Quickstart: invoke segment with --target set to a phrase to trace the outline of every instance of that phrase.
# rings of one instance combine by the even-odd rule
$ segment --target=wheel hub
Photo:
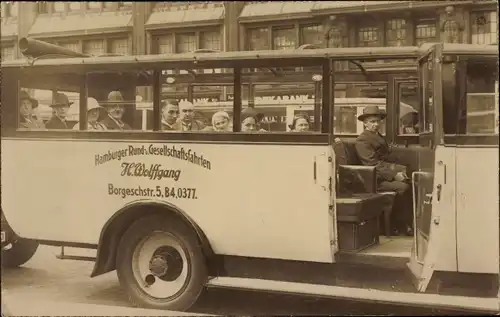
[[[162,255],[154,255],[151,259],[149,265],[149,269],[153,275],[157,277],[161,277],[165,275],[167,273],[168,269],[168,262],[166,258]]]

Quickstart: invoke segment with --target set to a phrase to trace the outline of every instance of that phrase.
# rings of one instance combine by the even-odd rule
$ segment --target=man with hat
[[[105,116],[101,122],[108,130],[131,130],[132,128],[126,123],[121,120],[125,111],[124,104],[124,100],[122,95],[120,91],[111,91],[108,95],[107,102],[102,104],[107,112],[107,116]]]
[[[44,125],[43,121],[37,119],[33,114],[33,109],[38,108],[38,101],[35,99],[30,97],[28,93],[24,91],[20,91],[20,103],[19,107],[20,117],[20,128],[33,129],[45,129],[45,125]]]
[[[195,112],[193,103],[186,101],[182,101],[179,103],[180,117],[178,120],[178,125],[179,123],[182,131],[200,131],[205,128],[205,124],[202,122],[194,118]]]
[[[355,145],[357,153],[361,161],[364,165],[376,167],[377,182],[378,186],[377,190],[381,192],[387,191],[396,192],[396,196],[393,215],[396,227],[396,234],[403,233],[401,234],[412,235],[413,217],[413,210],[410,186],[407,182],[406,167],[395,163],[391,155],[390,147],[379,131],[381,122],[386,116],[385,111],[381,111],[377,106],[368,106],[363,109],[363,113],[357,119],[363,122],[364,130],[358,137]]]
[[[66,119],[67,114],[70,107],[73,102],[70,102],[66,94],[62,93],[56,93],[50,106],[53,110],[53,115],[46,125],[47,129],[67,129],[69,128],[67,124]]]

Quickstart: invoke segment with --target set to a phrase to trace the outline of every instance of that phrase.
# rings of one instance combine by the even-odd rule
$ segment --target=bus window
[[[251,75],[258,74],[258,80],[252,80],[252,83],[243,83],[248,89],[248,98],[242,101],[243,110],[247,107],[253,107],[259,115],[257,124],[259,132],[273,132],[277,133],[290,132],[317,132],[321,131],[322,80],[321,69],[317,67],[301,67],[293,70],[286,68],[258,69],[259,70],[247,69],[243,69],[241,73]]]
[[[232,125],[233,103],[231,98],[233,77],[232,73],[232,69],[194,69],[178,71],[166,69],[162,71],[161,86],[161,106],[160,127],[163,132],[232,132]],[[244,95],[246,90],[243,90]]]
[[[19,115],[18,130],[71,130],[78,121],[78,112],[80,93],[79,77],[71,74],[39,74],[34,72],[27,76],[23,77],[20,81],[18,107]]]
[[[418,128],[419,122],[419,105],[417,92],[417,88],[415,83],[403,83],[399,85],[399,135],[411,135],[418,134],[419,130]]]
[[[342,82],[340,81],[335,83],[334,90],[335,97],[334,104],[334,133],[338,135],[356,136],[362,133],[363,129],[363,124],[357,118],[362,112],[364,108],[370,105],[376,105],[381,109],[386,110],[387,100],[387,82]],[[387,122],[385,120],[381,122],[380,133],[385,136]]]
[[[147,101],[151,90],[153,79],[153,71],[130,71],[128,72],[109,72],[89,73],[87,76],[87,94],[89,98],[87,108],[87,125],[84,130],[99,131],[127,131],[136,130],[143,131],[152,130],[152,103],[148,104]]]
[[[459,134],[464,134],[468,135],[475,134],[498,134],[498,73],[497,58],[485,58],[478,57],[467,60],[467,64],[466,103],[464,108],[460,110],[459,119]]]

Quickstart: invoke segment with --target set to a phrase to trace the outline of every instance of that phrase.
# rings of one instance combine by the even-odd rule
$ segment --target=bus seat
[[[362,221],[366,220],[366,212],[375,217],[379,217],[382,212],[385,234],[389,237],[391,227],[390,220],[390,216],[394,202],[394,196],[383,193],[377,193],[377,188],[375,167],[362,165],[358,157],[353,143],[343,141],[336,137],[334,145],[334,149],[336,160],[336,166],[338,179],[336,191],[337,195],[337,210],[339,222],[351,222],[355,219]]]

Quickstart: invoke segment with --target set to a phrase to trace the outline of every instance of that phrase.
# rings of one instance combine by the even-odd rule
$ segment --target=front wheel
[[[2,250],[1,259],[1,263],[2,267],[7,268],[11,268],[18,267],[24,264],[30,260],[34,255],[39,245],[36,241],[24,239],[20,238],[8,245]]]
[[[208,278],[206,263],[196,233],[182,221],[173,217],[151,216],[136,220],[125,233],[119,245],[116,265],[118,277],[121,285],[127,292],[131,301],[138,307],[184,311],[190,308],[199,297]]]

